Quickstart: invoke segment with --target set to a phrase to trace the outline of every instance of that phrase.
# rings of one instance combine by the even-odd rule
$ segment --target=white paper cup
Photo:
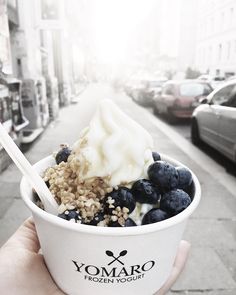
[[[24,177],[21,182],[21,192],[23,199],[32,212],[45,261],[50,273],[58,286],[67,294],[74,295],[151,295],[155,293],[164,283],[168,277],[171,271],[177,251],[179,243],[181,239],[188,219],[196,208],[200,200],[201,193],[199,181],[193,173],[194,191],[193,201],[186,209],[176,216],[160,222],[142,226],[122,228],[100,227],[72,223],[52,215],[42,210],[33,203],[33,199],[32,188]],[[42,174],[46,168],[55,164],[55,160],[50,156],[35,164],[36,169]],[[184,165],[166,156],[161,157],[176,166]]]

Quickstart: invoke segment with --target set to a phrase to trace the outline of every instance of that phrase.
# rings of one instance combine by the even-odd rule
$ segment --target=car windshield
[[[208,85],[200,83],[188,83],[184,84],[181,84],[180,87],[180,95],[183,96],[193,96],[193,97],[201,95],[208,95],[212,90]]]

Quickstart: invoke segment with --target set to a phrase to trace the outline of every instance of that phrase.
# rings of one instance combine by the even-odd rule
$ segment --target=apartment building
[[[225,77],[236,74],[236,0],[213,0],[209,1],[199,0],[198,5],[198,12],[197,35],[196,50],[195,67],[202,72],[215,76],[225,76]]]

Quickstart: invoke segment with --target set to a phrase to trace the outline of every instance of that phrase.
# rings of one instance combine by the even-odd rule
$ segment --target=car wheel
[[[136,92],[135,95],[134,99],[137,104],[142,105],[142,94],[138,92]]]
[[[169,109],[168,111],[165,116],[166,116],[166,118],[169,124],[171,124],[171,125],[176,123],[177,119]]]
[[[136,92],[134,89],[131,93],[131,96],[134,101],[136,100],[136,95],[137,97]]]
[[[200,145],[201,141],[199,134],[199,129],[197,121],[194,117],[191,122],[191,140],[194,145]]]
[[[159,115],[160,113],[157,107],[156,106],[155,104],[153,107],[153,112],[155,115]]]
[[[140,93],[137,99],[137,103],[142,106],[145,106],[146,105],[145,100],[142,93]]]

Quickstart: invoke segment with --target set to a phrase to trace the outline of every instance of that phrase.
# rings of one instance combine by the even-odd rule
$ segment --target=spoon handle
[[[57,208],[58,206],[56,202],[48,188],[43,180],[26,158],[6,131],[0,122],[0,142],[6,151],[12,159],[18,168],[27,179],[32,186],[34,188],[43,204],[46,211],[53,214],[57,214]]]

